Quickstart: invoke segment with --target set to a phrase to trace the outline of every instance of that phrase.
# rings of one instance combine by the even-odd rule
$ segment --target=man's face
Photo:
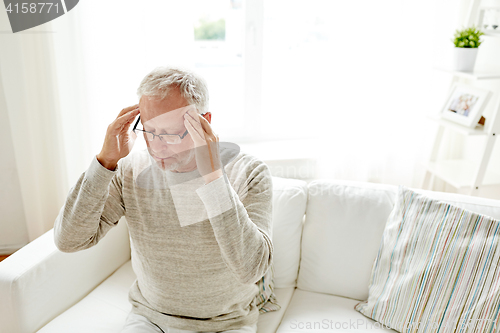
[[[166,98],[162,100],[145,96],[142,96],[139,103],[141,119],[144,130],[157,134],[178,134],[182,136],[186,130],[183,117],[188,108],[192,107],[181,95],[178,88],[172,88]],[[196,166],[193,141],[188,133],[179,144],[169,144],[161,141],[159,137],[155,137],[153,141],[149,141],[145,138],[149,153],[162,170],[168,170],[176,172],[185,172],[193,170]]]

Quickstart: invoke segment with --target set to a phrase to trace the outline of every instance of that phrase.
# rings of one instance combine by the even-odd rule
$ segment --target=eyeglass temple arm
[[[140,120],[140,114],[139,116],[135,124],[134,123],[133,131],[135,131],[138,124]],[[208,113],[208,111],[202,114],[201,115],[203,116]],[[186,132],[181,139],[187,134]]]
[[[135,131],[138,124],[140,120],[140,114],[133,128],[133,131]]]

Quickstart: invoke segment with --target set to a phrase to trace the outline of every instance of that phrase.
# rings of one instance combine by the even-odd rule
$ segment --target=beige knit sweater
[[[256,323],[259,315],[259,288],[256,284],[272,265],[273,256],[272,231],[272,180],[268,166],[257,158],[242,152],[220,149],[224,168],[224,176],[205,185],[197,170],[185,173],[174,173],[156,168],[146,150],[132,154],[119,161],[116,171],[105,169],[94,157],[87,171],[82,174],[72,189],[55,222],[54,235],[56,246],[63,252],[74,252],[93,247],[125,215],[130,234],[132,265],[137,277],[130,289],[129,296],[133,312],[143,315],[158,325],[188,330],[215,331],[229,330]]]

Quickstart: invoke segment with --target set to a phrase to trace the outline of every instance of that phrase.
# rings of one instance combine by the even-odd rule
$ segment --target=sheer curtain
[[[87,112],[85,91],[84,70],[81,55],[79,16],[76,9],[55,20],[23,32],[12,34],[6,12],[0,10],[0,89],[0,103],[2,118],[1,168],[0,181],[1,189],[0,252],[9,254],[51,229],[71,187],[86,168],[92,155],[88,133],[90,117]]]
[[[2,91],[2,130],[10,134],[9,140],[2,142],[2,167],[8,166],[9,173],[3,172],[0,176],[2,191],[1,201],[8,204],[6,210],[15,209],[15,214],[7,214],[3,209],[0,224],[2,237],[0,247],[1,251],[15,250],[41,235],[52,227],[54,219],[62,204],[67,191],[66,166],[62,144],[63,138],[61,130],[59,100],[59,92],[56,85],[54,53],[51,34],[46,26],[32,29],[29,33],[10,34],[4,33],[0,35],[0,75]],[[1,30],[8,31],[10,27],[4,11],[0,17]]]

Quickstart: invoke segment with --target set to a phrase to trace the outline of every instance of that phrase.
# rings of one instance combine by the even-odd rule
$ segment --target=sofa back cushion
[[[297,287],[304,290],[330,294],[362,300],[366,299],[368,295],[368,286],[372,265],[377,253],[385,224],[394,204],[396,186],[362,182],[331,180],[315,180],[308,184],[308,200],[302,242],[302,254],[298,279]]]
[[[388,217],[394,206],[398,188],[394,185],[340,180],[316,180],[308,184],[308,201],[301,245],[302,251],[297,287],[304,290],[324,293],[364,300],[368,299],[368,289],[373,263],[376,257]],[[417,189],[411,189],[432,198],[445,201],[466,209],[500,219],[500,201],[458,194]]]
[[[306,207],[307,197],[307,183],[301,180],[273,177],[273,231],[272,235],[274,250],[274,282],[275,288],[280,288],[295,287],[297,278],[300,256],[300,243],[302,232],[303,219]]]

